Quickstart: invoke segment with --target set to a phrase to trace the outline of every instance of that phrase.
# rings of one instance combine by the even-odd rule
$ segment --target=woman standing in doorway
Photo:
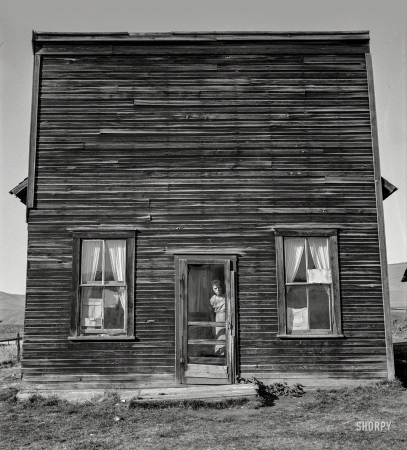
[[[225,323],[226,315],[226,299],[223,290],[221,282],[218,280],[214,280],[212,283],[212,287],[214,294],[210,300],[211,305],[215,313],[215,321]],[[221,327],[215,327],[216,335],[216,339],[225,340],[226,335],[225,330],[225,326]],[[215,345],[215,354],[218,356],[225,356],[225,344],[221,345]]]

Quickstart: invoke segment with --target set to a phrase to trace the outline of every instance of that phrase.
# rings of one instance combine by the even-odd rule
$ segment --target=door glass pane
[[[210,327],[205,327],[194,325],[189,325],[188,328],[188,339],[190,340],[203,339],[216,339],[216,329],[214,326]]]
[[[299,332],[309,330],[308,316],[307,297],[307,286],[286,286],[287,312],[287,333],[290,334],[293,332]]]
[[[220,343],[215,345],[209,344],[188,344],[188,364],[205,364],[226,365],[226,347],[225,343]]]
[[[225,365],[225,360],[226,348],[225,344],[226,334],[225,322],[226,318],[226,301],[224,264],[188,264],[187,298],[188,341],[198,339],[215,341],[219,339],[219,344],[214,343],[192,344],[188,344],[188,362],[191,364],[210,364]],[[221,324],[221,326],[216,326],[214,322]]]
[[[308,287],[309,291],[309,306],[310,328],[313,329],[330,330],[330,299],[331,285],[311,285]]]
[[[224,269],[223,265],[208,264],[192,265],[188,265],[188,290],[187,294],[188,302],[187,308],[188,312],[188,322],[194,321],[213,322],[225,322],[225,300]],[[218,285],[218,295],[215,294],[212,283],[216,281]]]

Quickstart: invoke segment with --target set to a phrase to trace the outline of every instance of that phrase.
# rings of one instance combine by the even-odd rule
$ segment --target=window
[[[134,237],[130,237],[130,233],[91,233],[75,234],[74,239],[74,256],[73,260],[74,274],[74,292],[72,304],[72,321],[71,326],[72,336],[77,337],[104,338],[134,336],[134,328],[133,286],[134,282]]]
[[[339,290],[337,240],[336,230],[321,230],[305,231],[280,229],[276,231],[277,272],[278,286],[279,336],[288,337],[341,336],[340,294]]]

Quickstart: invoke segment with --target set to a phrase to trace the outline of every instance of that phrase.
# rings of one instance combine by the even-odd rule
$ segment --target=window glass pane
[[[127,289],[124,287],[83,287],[81,290],[81,326],[84,331],[95,330],[123,330],[125,325],[125,313],[127,306]]]
[[[328,243],[328,239],[321,237],[313,237],[308,239],[308,245],[313,263],[316,269],[330,269],[330,263]],[[314,268],[309,266],[308,268]]]
[[[113,282],[118,283],[125,283],[126,269],[126,240],[106,240],[105,251],[105,283]]]
[[[298,282],[306,282],[306,271],[305,248],[305,239],[301,238],[285,238],[284,242],[285,258],[285,269],[286,281],[287,283]]]
[[[81,266],[81,284],[90,284],[101,283],[102,279],[102,256],[103,242],[100,240],[84,240],[82,243]]]
[[[104,329],[124,329],[125,317],[125,312],[127,301],[127,292],[126,288],[122,287],[105,287],[103,293],[104,315]]]
[[[308,261],[307,280],[308,283],[332,283],[332,277],[330,267],[330,263],[328,242],[328,238],[316,237],[308,238],[309,257]]]
[[[293,282],[306,282],[307,277],[306,276],[306,263],[305,252],[304,252],[301,258],[299,266],[296,274],[293,280]]]
[[[287,313],[287,333],[290,334],[293,332],[298,332],[300,331],[309,330],[308,314],[307,301],[307,286],[287,286],[286,289]]]
[[[309,291],[309,305],[310,329],[317,329],[330,330],[330,303],[331,285],[311,285],[308,287]]]
[[[306,246],[307,256],[307,269],[310,270],[316,269],[316,267],[313,260],[310,249],[309,240],[306,241],[308,241],[307,243],[308,245]]]
[[[85,287],[81,289],[81,327],[92,329],[102,329],[103,323],[103,288],[99,287]]]

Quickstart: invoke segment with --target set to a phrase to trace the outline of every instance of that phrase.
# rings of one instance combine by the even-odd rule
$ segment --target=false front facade
[[[180,384],[233,384],[237,378],[254,376],[265,381],[299,381],[306,385],[340,384],[393,378],[393,367],[387,286],[381,186],[369,38],[366,32],[347,33],[257,33],[81,34],[35,33],[33,38],[35,63],[29,176],[27,184],[28,270],[23,367],[24,380],[35,383],[77,383],[100,387],[173,386]]]

